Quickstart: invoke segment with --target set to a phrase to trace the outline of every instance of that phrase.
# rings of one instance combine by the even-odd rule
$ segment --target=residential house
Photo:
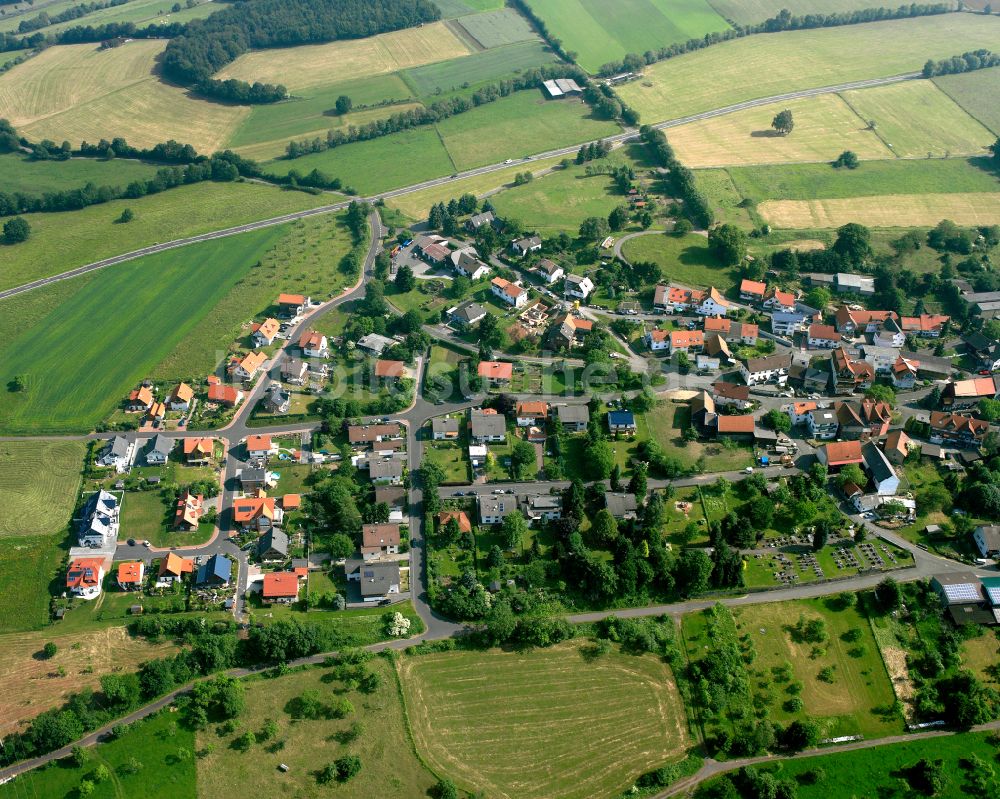
[[[861,408],[846,402],[840,402],[835,405],[839,426],[839,437],[849,440],[856,440],[867,439],[870,435],[870,429],[861,416]]]
[[[796,300],[794,294],[777,288],[774,288],[769,291],[764,300],[763,307],[768,310],[774,312],[791,313],[795,311]]]
[[[289,547],[289,540],[287,534],[275,527],[270,527],[256,542],[255,549],[258,556],[262,561],[269,562],[285,561],[288,557]]]
[[[70,562],[67,572],[66,583],[67,592],[74,596],[86,600],[94,599],[100,595],[103,581],[105,575],[104,566],[104,560],[100,558],[76,558]]]
[[[804,370],[801,381],[803,390],[809,393],[822,393],[827,391],[830,383],[830,375],[828,370],[824,370],[807,367]]]
[[[841,305],[836,312],[835,321],[837,331],[844,335],[853,336],[869,333],[873,334],[878,332],[886,321],[890,319],[896,320],[897,316],[893,311],[875,310],[868,310],[853,308],[847,305]]]
[[[704,430],[715,426],[717,417],[716,402],[708,392],[703,390],[699,392],[691,399],[689,404],[690,410],[690,420],[692,425],[699,429]]]
[[[269,434],[255,434],[247,437],[245,444],[250,462],[266,463],[269,457],[278,453],[278,447]]]
[[[849,394],[869,388],[874,381],[875,375],[874,369],[870,363],[853,359],[848,354],[845,348],[842,346],[832,351],[830,362],[830,368],[835,394]]]
[[[306,309],[310,303],[310,298],[299,294],[293,294],[283,293],[278,296],[277,302],[279,309],[279,315],[285,318],[294,318],[300,316]]]
[[[890,376],[893,387],[900,390],[909,390],[915,388],[919,366],[919,361],[913,361],[899,356],[893,364],[890,372]]]
[[[637,429],[635,419],[633,412],[625,410],[614,410],[607,413],[607,422],[609,430],[612,434],[621,433],[628,435],[634,435]]]
[[[763,302],[766,291],[766,283],[746,279],[742,279],[739,289],[739,298],[747,302]]]
[[[185,575],[193,572],[194,564],[191,559],[183,558],[170,551],[161,561],[158,576],[158,584],[170,584],[174,582],[181,582]]]
[[[892,407],[889,403],[868,398],[864,398],[861,402],[860,409],[860,415],[867,428],[869,437],[880,438],[886,435],[892,422]]]
[[[196,495],[185,489],[178,495],[172,529],[190,532],[198,529],[201,518],[205,512],[203,494]]]
[[[225,587],[229,585],[232,575],[232,561],[224,555],[214,554],[203,564],[198,569],[195,580],[196,585],[214,587]]]
[[[590,419],[589,408],[584,404],[569,404],[557,406],[557,416],[560,424],[565,431],[570,432],[581,432],[586,431]]]
[[[975,407],[981,399],[997,399],[1000,395],[1000,375],[993,375],[988,377],[984,376],[958,381],[949,381],[945,386],[942,393],[942,405],[947,408],[960,409]]]
[[[244,394],[242,390],[230,384],[224,384],[218,381],[209,383],[207,394],[208,401],[215,402],[230,408],[236,407],[244,398]]]
[[[483,211],[483,212],[472,215],[467,222],[466,225],[469,231],[474,233],[484,226],[489,225],[494,225],[496,222],[496,217],[492,211]]]
[[[898,321],[894,318],[888,318],[882,324],[881,328],[872,335],[872,341],[874,345],[882,347],[888,347],[898,349],[904,346],[906,335],[903,331]]]
[[[506,421],[504,417],[492,409],[470,409],[470,438],[477,443],[502,443],[506,441]]]
[[[864,460],[862,454],[862,446],[860,441],[842,441],[840,442],[831,442],[817,449],[817,457],[821,463],[832,469],[836,469],[849,464],[861,465]]]
[[[516,406],[515,414],[516,422],[519,427],[538,426],[544,425],[548,417],[549,406],[547,402],[541,401],[519,401]]]
[[[402,428],[397,422],[383,424],[365,425],[347,425],[348,442],[355,447],[359,445],[374,445],[389,440],[399,439],[402,435]]]
[[[375,500],[376,504],[383,503],[387,504],[391,511],[402,511],[405,506],[407,498],[407,493],[404,487],[397,486],[379,486],[375,488]]]
[[[405,365],[403,361],[378,359],[375,363],[374,370],[374,374],[377,380],[388,382],[394,382],[405,376]]]
[[[361,550],[363,559],[368,560],[386,555],[399,553],[401,543],[400,524],[381,523],[383,524],[363,524],[362,529],[362,545]]]
[[[871,365],[877,375],[889,375],[891,372],[896,361],[899,358],[898,349],[873,345],[863,344],[860,349],[862,354],[862,359]]]
[[[382,458],[376,459],[368,458],[366,462],[366,466],[369,473],[369,477],[374,484],[397,484],[401,483],[403,478],[404,466],[402,461],[396,458]]]
[[[991,339],[980,332],[976,332],[962,337],[966,352],[975,362],[977,370],[988,371],[995,371],[1000,370],[1000,342]]]
[[[262,587],[262,598],[267,603],[291,604],[297,601],[300,588],[300,581],[294,571],[283,571],[281,572],[271,572],[264,575]]]
[[[450,520],[455,519],[458,525],[459,533],[471,532],[472,526],[469,518],[465,511],[457,510],[444,510],[437,513],[437,528],[440,532]]]
[[[811,438],[819,440],[830,440],[837,437],[839,426],[839,420],[836,412],[829,408],[816,408],[806,413],[806,423]]]
[[[930,430],[929,437],[931,443],[965,448],[980,446],[989,430],[989,422],[975,418],[969,415],[947,412],[934,411],[930,412],[929,426]]]
[[[357,348],[365,351],[377,357],[381,356],[382,352],[396,344],[394,340],[378,333],[372,333],[364,336],[358,340],[356,344]]]
[[[400,592],[401,581],[399,564],[395,561],[375,562],[365,562],[360,559],[351,559],[345,562],[345,572],[347,580],[359,582],[360,594],[363,602],[381,602]]]
[[[280,525],[284,516],[284,511],[276,502],[274,498],[265,496],[263,491],[259,490],[255,495],[235,499],[233,503],[233,521],[238,528],[245,531],[251,531],[255,530],[259,533],[263,533],[275,526]]]
[[[735,321],[725,317],[705,317],[703,327],[706,337],[706,342],[710,334],[716,334],[720,336],[728,343],[741,343],[748,346],[753,346],[757,343],[759,335],[759,326],[752,323]]]
[[[704,332],[700,330],[671,330],[669,336],[669,350],[671,357],[674,353],[683,352],[690,354],[696,354],[702,350],[704,346]]]
[[[168,437],[158,434],[150,440],[150,445],[145,455],[145,460],[147,465],[163,465],[167,463],[170,454],[176,442]]]
[[[820,310],[807,305],[798,299],[795,305],[795,312],[804,316],[804,324],[808,325],[818,320],[821,320],[822,314]]]
[[[776,312],[771,315],[771,331],[775,336],[786,337],[791,337],[802,328],[806,318],[804,314],[797,312]]]
[[[748,386],[757,385],[770,382],[784,383],[787,379],[789,369],[791,365],[791,354],[772,354],[767,356],[740,360],[740,373]]]
[[[301,335],[299,341],[299,346],[305,356],[315,358],[325,358],[329,356],[329,349],[328,340],[326,336],[319,332],[314,330],[306,330]]]
[[[308,379],[308,365],[303,360],[296,358],[288,358],[281,364],[281,377],[284,381],[294,385],[304,385]]]
[[[863,468],[870,478],[876,494],[883,496],[895,496],[899,487],[900,479],[895,470],[883,451],[876,446],[872,441],[862,446]]]
[[[586,336],[593,330],[593,321],[566,314],[553,325],[551,332],[552,345],[554,349],[569,348],[581,344]]]
[[[1000,526],[996,525],[990,525],[988,526],[980,526],[975,529],[973,533],[973,540],[982,557],[987,558],[995,558],[1000,557]]]
[[[548,285],[552,285],[560,279],[564,277],[565,271],[562,266],[548,259],[542,258],[532,270]]]
[[[228,372],[232,378],[245,382],[252,380],[263,366],[267,359],[266,353],[262,351],[253,351],[241,357],[235,357],[229,362]]]
[[[165,417],[166,413],[166,405],[162,402],[154,402],[148,412],[146,417],[149,422],[157,423],[162,421]]]
[[[78,546],[99,549],[114,545],[117,539],[119,530],[120,502],[115,495],[105,490],[101,489],[89,496],[82,509],[77,528]]]
[[[254,347],[259,349],[271,345],[274,341],[280,331],[280,324],[278,320],[270,317],[261,322],[254,323],[251,328],[251,337]]]
[[[711,385],[712,395],[716,405],[720,407],[733,407],[742,410],[748,409],[751,405],[749,387],[746,385],[717,381]]]
[[[119,587],[124,591],[140,590],[142,587],[145,566],[143,562],[139,561],[137,562],[128,562],[120,563],[118,567],[117,580]]]
[[[491,271],[490,267],[476,256],[476,251],[470,247],[451,254],[451,259],[455,270],[458,274],[466,277],[473,281],[476,281],[487,276]]]
[[[695,312],[703,316],[726,316],[731,308],[731,304],[716,288],[712,287],[705,293],[696,307]]]
[[[911,450],[915,445],[907,434],[902,430],[895,430],[888,434],[884,443],[884,452],[887,459],[892,463],[896,465],[902,465]]]
[[[516,240],[512,242],[511,247],[513,252],[520,257],[524,257],[533,252],[541,251],[542,245],[541,238],[536,235],[531,236]]]
[[[564,294],[568,297],[580,300],[585,302],[595,287],[593,283],[589,277],[570,274],[565,276],[564,285]]]
[[[490,495],[478,495],[477,500],[478,511],[481,524],[488,525],[500,524],[507,515],[519,512],[517,497],[506,495]]]
[[[500,299],[506,304],[516,308],[522,307],[528,301],[528,294],[526,290],[514,283],[500,277],[496,277],[491,280],[491,293]]]
[[[436,417],[431,420],[432,436],[433,440],[454,440],[459,437],[460,425],[459,419],[454,417]]]
[[[607,492],[604,497],[606,509],[617,519],[636,519],[637,517],[639,503],[635,494],[619,492]]]
[[[733,361],[732,353],[726,341],[718,334],[712,334],[706,337],[703,350],[695,356],[698,369],[720,369],[723,363],[729,363]]]
[[[267,413],[278,415],[287,414],[290,409],[291,395],[284,387],[279,384],[274,384],[270,388],[264,400],[264,408]]]
[[[691,309],[693,305],[706,296],[705,292],[697,291],[679,287],[660,284],[655,287],[653,306],[655,310],[671,313],[680,312]]]
[[[803,425],[808,424],[808,419],[809,413],[817,409],[819,405],[814,401],[801,401],[792,403],[788,408],[788,413],[792,426]]]
[[[431,242],[420,245],[417,251],[418,255],[425,261],[434,266],[440,266],[450,259],[451,251],[446,244],[438,242]]]
[[[450,321],[458,327],[463,329],[467,329],[475,325],[484,318],[487,312],[482,306],[475,302],[469,301],[453,308],[448,311]]]
[[[931,587],[940,598],[944,606],[976,604],[983,601],[982,589],[979,578],[973,572],[949,572],[935,575],[931,579]]]
[[[863,296],[870,296],[875,293],[874,284],[874,280],[872,277],[851,273],[837,273],[835,276],[835,285],[837,293],[846,293],[855,294]]]
[[[151,408],[155,400],[151,389],[144,385],[130,392],[127,399],[126,406],[126,410],[133,413],[146,412]]]
[[[944,328],[950,321],[950,317],[945,315],[924,313],[918,316],[910,317],[906,316],[900,317],[900,325],[904,333],[924,338],[939,338]]]
[[[480,469],[486,467],[489,453],[486,444],[469,444],[468,449],[468,455],[471,466],[475,469]]]
[[[670,344],[670,331],[657,329],[654,328],[647,333],[645,337],[648,348],[654,352],[669,350]]]
[[[194,391],[192,387],[186,383],[182,382],[172,389],[168,399],[168,404],[171,410],[185,412],[189,410],[194,396]]]
[[[716,417],[716,432],[719,437],[727,436],[736,439],[745,439],[752,438],[754,434],[755,422],[753,415],[720,415]]]
[[[512,380],[513,364],[508,362],[480,361],[477,372],[479,377],[483,379],[491,386],[496,386],[506,384]]]
[[[841,342],[841,337],[833,326],[820,324],[813,324],[809,326],[807,334],[807,345],[809,349],[831,349],[840,346]]]
[[[273,486],[268,471],[264,466],[259,467],[245,467],[236,470],[236,477],[239,482],[241,491],[246,495],[255,494],[260,491],[265,491]]]
[[[520,504],[530,522],[540,521],[545,522],[560,519],[562,514],[562,496],[548,494],[540,495],[525,495],[520,498]]]

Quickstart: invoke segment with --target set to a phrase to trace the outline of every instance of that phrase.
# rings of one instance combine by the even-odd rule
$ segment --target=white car
[[[753,466],[748,466],[742,471],[747,474],[751,474],[754,470]]]

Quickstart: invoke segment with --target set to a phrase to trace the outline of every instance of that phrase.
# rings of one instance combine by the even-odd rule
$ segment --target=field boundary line
[[[865,124],[865,130],[872,132],[882,143],[897,160],[901,158],[894,147],[885,139],[879,131],[877,126],[873,128],[869,127],[869,120],[866,120],[848,99],[844,96],[844,92],[837,92],[836,95],[859,120]]]

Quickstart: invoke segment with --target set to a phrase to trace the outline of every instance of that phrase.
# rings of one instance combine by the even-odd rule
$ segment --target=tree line
[[[978,49],[980,50],[966,52],[961,55],[938,61],[928,60],[923,67],[923,78],[930,78],[942,75],[956,74],[994,67],[1000,65],[1000,56],[987,49]]]
[[[482,87],[467,97],[458,96],[445,100],[439,100],[427,106],[393,114],[386,118],[373,121],[361,126],[348,126],[347,130],[335,129],[328,130],[325,140],[319,137],[310,140],[292,141],[287,144],[285,158],[290,159],[335,148],[341,145],[378,138],[415,127],[432,124],[508,96],[518,91],[539,88],[545,79],[568,77],[584,81],[584,75],[579,68],[571,65],[555,65],[529,70],[518,76]]]
[[[244,101],[272,101],[278,98],[278,87],[237,86],[243,81],[214,81],[211,76],[250,49],[286,47],[368,37],[380,33],[411,27],[440,18],[440,10],[427,0],[261,0],[251,3],[240,3],[216,13],[205,19],[189,22],[183,33],[170,41],[164,53],[162,66],[166,77],[210,95],[230,100],[236,94]]]
[[[130,22],[115,23],[99,25],[74,26],[50,35],[40,32],[20,36],[9,32],[0,32],[0,52],[43,47],[55,44],[72,44],[98,42],[109,42],[127,39],[151,39],[162,38],[166,39],[178,36],[185,31],[186,23],[176,22],[161,24],[152,24],[141,28]]]
[[[724,31],[710,33],[701,38],[692,39],[640,54],[629,53],[620,60],[606,63],[598,71],[599,75],[606,77],[626,72],[638,72],[645,66],[708,47],[715,44],[756,34],[840,26],[949,13],[956,10],[948,3],[902,5],[895,9],[880,7],[846,12],[822,14],[793,15],[786,9],[761,23],[743,26],[737,25]]]
[[[72,6],[53,16],[44,11],[40,12],[37,16],[21,21],[18,26],[18,32],[22,34],[31,33],[53,24],[57,24],[77,19],[98,10],[116,7],[126,4],[130,0],[108,0],[108,2],[100,2],[82,3],[78,5]]]
[[[712,224],[714,217],[708,201],[697,187],[694,172],[680,163],[665,134],[660,130],[644,125],[640,130],[641,139],[652,149],[657,161],[670,172],[668,178],[678,196],[683,200],[686,213],[698,227],[707,228]]]

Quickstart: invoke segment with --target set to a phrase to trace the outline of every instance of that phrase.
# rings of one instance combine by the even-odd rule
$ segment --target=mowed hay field
[[[46,536],[62,532],[70,519],[79,489],[86,445],[79,441],[2,441],[0,445],[0,504],[5,510],[0,523],[0,542],[7,536]]]
[[[222,146],[250,111],[249,107],[211,103],[192,98],[185,89],[162,83],[153,73],[156,59],[167,44],[162,40],[134,40],[116,48],[100,51],[95,43],[52,47],[0,76],[0,118],[6,118],[24,135],[34,139],[70,140],[75,146],[82,140],[94,141],[119,136],[136,146],[149,146],[172,138],[192,145],[200,152],[210,153]]]
[[[2,538],[3,548],[0,552],[0,572],[4,576],[0,581],[0,632],[7,632],[39,629],[49,621],[49,602],[54,593],[61,593],[63,587],[53,582],[61,565],[65,562],[65,534]]]
[[[965,14],[949,15],[752,36],[715,45],[647,67],[641,78],[616,88],[623,101],[636,109],[647,123],[676,118],[757,98],[851,81],[919,71],[928,58],[939,59],[979,48],[1000,50],[1000,17]]]
[[[861,222],[870,227],[929,227],[944,219],[949,219],[960,225],[973,226],[1000,224],[1000,193],[959,193],[955,194],[907,194],[805,201],[791,200],[772,200],[759,204],[757,210],[761,217],[775,228],[793,229],[836,228],[850,222]]]
[[[361,39],[336,41],[329,44],[270,49],[252,52],[238,58],[216,75],[218,79],[235,78],[251,82],[281,83],[293,91],[387,73],[470,54],[471,50],[443,21]]]
[[[683,163],[691,168],[733,165],[811,161],[830,161],[845,150],[853,150],[862,159],[878,159],[893,158],[893,153],[873,132],[865,130],[865,124],[839,96],[832,94],[753,108],[672,128],[667,132],[668,138]],[[772,118],[783,109],[792,110],[795,126],[791,134],[786,136],[778,135],[771,127]]]
[[[197,760],[199,797],[221,799],[246,795],[245,786],[253,785],[255,795],[305,798],[337,796],[352,799],[424,799],[435,780],[415,755],[406,730],[406,721],[392,664],[377,656],[363,667],[381,677],[381,683],[374,693],[364,694],[329,679],[332,675],[327,669],[308,669],[277,678],[245,681],[247,710],[237,719],[238,729],[232,734],[220,736],[213,727],[197,733],[199,749],[211,743],[213,751]],[[288,703],[308,690],[319,692],[323,702],[331,702],[339,695],[351,702],[355,710],[344,719],[292,719],[288,711]],[[357,755],[363,764],[360,773],[346,784],[318,785],[314,772],[345,754]],[[245,730],[259,731],[267,719],[275,720],[279,728],[276,740],[281,746],[258,745],[243,753],[228,745]],[[356,741],[341,744],[337,739],[357,722],[365,729]],[[280,762],[290,766],[286,774],[277,770]]]
[[[397,664],[414,742],[423,759],[436,771],[453,779],[460,787],[492,797],[564,799],[619,795],[641,773],[680,756],[688,743],[684,710],[669,667],[654,657],[610,653],[589,661],[584,659],[578,641],[549,648],[520,653],[500,651],[440,653],[400,658]]]
[[[66,271],[108,257],[136,250],[151,245],[319,206],[331,201],[330,195],[318,196],[250,183],[204,183],[179,187],[138,199],[119,200],[74,211],[25,215],[32,227],[29,240],[14,247],[0,247],[0,290]],[[134,220],[127,224],[115,224],[125,207],[133,210]]]
[[[934,79],[934,83],[946,93],[968,113],[995,134],[1000,136],[1000,67],[957,75],[944,76]]]
[[[586,69],[595,73],[604,63],[619,59],[629,53],[638,53],[699,37],[707,33],[725,30],[731,26],[704,0],[617,0],[613,4],[602,0],[533,0],[530,4],[534,12],[543,19],[552,35],[559,38],[567,50],[578,53],[577,62]]]
[[[227,293],[288,229],[283,225],[163,252],[106,268],[74,294],[0,347],[0,385],[21,374],[27,383],[26,392],[0,392],[0,432],[88,432],[120,402],[128,389],[148,374]]]
[[[86,688],[98,689],[100,676],[117,670],[134,671],[141,662],[161,656],[175,649],[172,644],[151,644],[142,639],[132,639],[124,627],[116,626],[61,636],[57,627],[37,632],[0,634],[0,672],[4,675],[5,689],[0,696],[0,735],[6,735],[16,730],[20,723],[62,703],[68,695]],[[50,661],[35,657],[47,641],[53,641],[58,647],[57,653]],[[59,677],[57,670],[61,667],[65,669],[65,676]]]

